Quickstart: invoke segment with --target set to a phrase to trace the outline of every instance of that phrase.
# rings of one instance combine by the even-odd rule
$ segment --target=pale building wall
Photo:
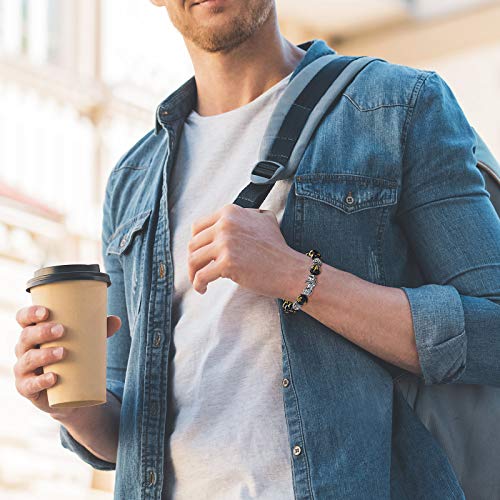
[[[496,157],[500,159],[500,58],[500,39],[499,42],[480,47],[475,47],[457,54],[449,55],[441,58],[429,59],[426,64],[427,69],[436,71],[445,79],[452,89],[470,123],[478,132]]]
[[[3,280],[0,295],[0,327],[7,347],[0,351],[0,385],[5,411],[0,421],[0,498],[37,500],[110,498],[114,474],[95,471],[59,444],[58,425],[22,398],[15,389],[12,370],[15,360],[13,349],[21,329],[15,321],[15,310],[32,302],[24,288],[25,282],[39,266],[75,262],[101,262],[100,238],[104,189],[109,172],[121,155],[154,126],[154,108],[162,98],[190,76],[189,61],[181,38],[169,24],[166,12],[152,7],[150,3],[125,0],[119,3],[103,2],[103,12],[97,12],[98,0],[28,0],[29,17],[21,16],[22,0],[0,0],[0,181],[62,213],[59,221],[43,220],[28,209],[0,197],[0,272]],[[48,7],[57,13],[57,18],[48,18]],[[164,53],[168,45],[168,64],[164,64]],[[21,34],[24,29],[27,36],[23,44]],[[99,100],[108,99],[102,108]],[[47,72],[47,64],[54,65]],[[136,33],[132,42],[130,33]]]

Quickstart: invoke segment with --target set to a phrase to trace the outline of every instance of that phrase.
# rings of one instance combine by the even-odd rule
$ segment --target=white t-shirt
[[[166,499],[183,500],[217,499],[226,500],[257,498],[264,500],[289,500],[294,499],[290,450],[283,404],[281,330],[276,300],[244,289],[228,278],[221,278],[209,283],[206,293],[202,295],[194,290],[187,274],[187,245],[191,237],[191,224],[200,217],[211,214],[224,205],[232,203],[239,193],[250,182],[250,172],[257,160],[261,140],[269,118],[292,73],[249,103],[228,112],[210,116],[201,116],[193,110],[185,123],[169,185],[168,200],[174,267],[174,291],[172,316],[174,353],[170,365],[170,418],[174,418],[173,429],[166,428],[164,493]],[[260,208],[275,211],[280,223],[291,182],[288,178],[277,182]]]

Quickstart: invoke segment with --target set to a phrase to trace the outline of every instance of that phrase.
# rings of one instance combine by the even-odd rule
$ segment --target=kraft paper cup
[[[49,407],[55,408],[92,406],[106,403],[106,352],[107,330],[107,287],[112,285],[108,274],[100,272],[98,264],[85,265],[84,264],[46,267],[37,270],[33,278],[28,281],[26,291],[31,293],[33,304],[47,307],[49,311],[48,321],[61,323],[65,330],[63,336],[55,341],[44,343],[40,348],[61,346],[65,348],[65,357],[60,361],[44,367],[44,372],[54,372],[58,376],[56,384],[47,390]]]

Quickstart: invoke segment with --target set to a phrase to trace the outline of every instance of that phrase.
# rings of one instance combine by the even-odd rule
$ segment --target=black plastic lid
[[[100,272],[99,264],[71,264],[67,265],[50,266],[38,269],[35,273],[33,278],[28,281],[26,291],[29,292],[33,287],[45,284],[68,280],[93,280],[106,282],[108,287],[111,285],[110,278],[108,274]]]

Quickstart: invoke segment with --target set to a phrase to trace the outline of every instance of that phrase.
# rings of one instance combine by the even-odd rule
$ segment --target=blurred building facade
[[[497,118],[500,108],[500,1],[496,0],[393,0],[366,0],[353,2],[349,0],[317,0],[309,3],[309,8],[305,10],[300,0],[278,0],[282,30],[293,40],[302,40],[314,37],[324,38],[337,52],[353,55],[366,55],[380,57],[390,62],[438,72],[451,87],[470,122],[496,155],[500,155],[500,130]]]
[[[99,262],[102,201],[107,175],[121,155],[154,125],[154,111],[159,101],[192,75],[192,67],[182,40],[163,13],[146,1],[129,0],[0,0],[0,272],[4,282],[0,290],[0,327],[6,335],[8,348],[0,351],[0,387],[8,402],[0,426],[0,499],[5,491],[8,498],[109,498],[112,473],[96,473],[59,445],[56,424],[18,396],[12,380],[13,348],[20,330],[14,319],[15,310],[31,302],[23,286],[35,269],[43,265],[77,262]],[[277,0],[280,23],[284,35],[296,44],[311,38],[324,38],[338,53],[380,56],[388,61],[437,71],[450,85],[471,122],[491,148],[500,157],[500,130],[496,124],[500,109],[500,3],[493,0],[442,0],[438,3],[427,0],[312,0],[305,5],[299,0]]]
[[[181,38],[170,26],[166,17],[146,1],[125,0],[119,3],[93,0],[0,0],[0,272],[4,282],[0,290],[0,327],[8,339],[7,348],[0,350],[0,384],[8,411],[2,414],[0,429],[0,499],[108,498],[113,474],[97,473],[59,445],[57,424],[18,395],[13,384],[12,367],[15,361],[13,351],[20,329],[14,319],[16,310],[32,302],[22,286],[39,266],[74,262],[102,264],[100,253],[100,237],[103,193],[109,171],[126,149],[153,127],[155,106],[166,92],[173,89],[190,76],[191,66]]]

